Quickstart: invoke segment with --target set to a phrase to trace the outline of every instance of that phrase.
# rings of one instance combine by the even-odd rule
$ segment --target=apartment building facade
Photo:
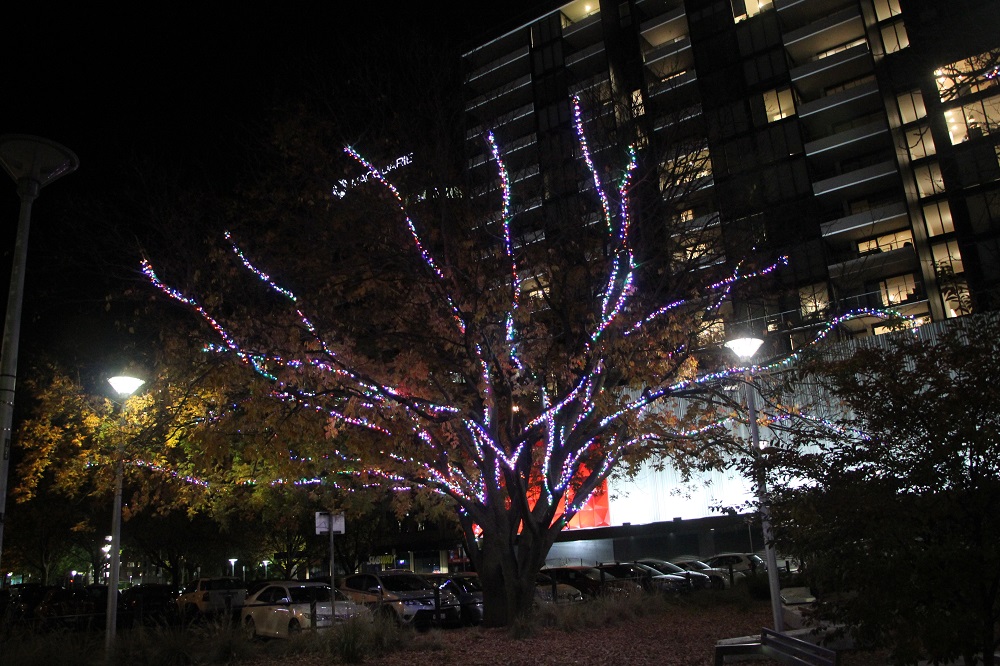
[[[667,205],[664,213],[720,235],[726,262],[788,255],[789,265],[763,294],[738,296],[721,312],[718,333],[747,328],[758,334],[787,335],[789,346],[804,341],[817,323],[858,307],[890,307],[930,321],[1000,308],[1000,229],[1000,2],[941,2],[928,0],[576,0],[568,3],[541,3],[537,18],[484,41],[464,54],[469,173],[485,183],[491,168],[481,134],[491,129],[505,153],[523,219],[553,217],[563,194],[583,188],[578,175],[567,175],[575,148],[570,97],[577,94],[594,113],[636,124],[642,144],[666,146],[658,186]],[[696,165],[679,197],[675,164],[681,161]],[[851,325],[856,335],[878,333],[879,321],[861,319]]]
[[[770,261],[785,254],[790,261],[761,292],[734,293],[714,331],[720,338],[748,331],[791,348],[807,340],[821,323],[858,308],[891,308],[932,323],[1000,307],[1000,2],[913,0],[575,0],[540,4],[534,20],[501,29],[464,53],[466,136],[469,174],[484,195],[495,172],[481,134],[492,130],[507,162],[521,224],[551,229],[544,221],[560,217],[564,200],[589,187],[578,170],[571,98],[578,95],[592,119],[634,126],[626,135],[657,155],[658,216],[711,233],[723,251],[713,262]],[[709,525],[710,506],[735,505],[751,497],[750,485],[736,474],[716,473],[678,492],[682,482],[674,472],[649,469],[613,488],[604,526],[589,542],[566,532],[552,553],[557,560],[599,559],[634,542],[642,525],[660,525],[650,541],[663,556],[687,548],[707,552],[721,537],[731,548],[748,529],[741,519]],[[872,317],[851,321],[843,336],[860,337],[881,333],[882,320]]]

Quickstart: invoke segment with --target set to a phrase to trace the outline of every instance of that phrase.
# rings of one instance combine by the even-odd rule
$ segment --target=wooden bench
[[[795,666],[839,666],[839,654],[834,650],[765,628],[761,630],[760,640],[742,643],[722,644],[716,646],[715,655],[715,666],[724,666],[726,656],[747,655],[755,655],[771,659]]]

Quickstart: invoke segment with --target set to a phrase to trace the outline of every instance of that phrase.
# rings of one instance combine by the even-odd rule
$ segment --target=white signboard
[[[344,514],[332,514],[328,512],[315,512],[315,527],[317,535],[324,534],[345,534],[345,518]],[[331,529],[331,521],[332,523],[332,532]]]

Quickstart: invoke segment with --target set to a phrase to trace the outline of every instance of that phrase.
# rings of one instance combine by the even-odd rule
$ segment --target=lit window
[[[882,235],[872,239],[861,241],[858,244],[859,253],[864,254],[871,252],[889,251],[899,249],[908,245],[912,245],[912,232],[908,229]]]
[[[821,283],[806,286],[799,289],[800,311],[802,316],[806,318],[823,316],[829,308],[829,298],[826,284]]]
[[[883,306],[893,306],[905,302],[916,293],[916,282],[912,274],[890,278],[880,283],[880,289]]]
[[[772,8],[772,0],[732,0],[734,19],[737,23],[757,15],[762,12]]]
[[[878,21],[883,21],[897,15],[901,14],[901,11],[898,0],[875,0],[874,4],[877,18]]]
[[[960,274],[964,272],[964,267],[957,241],[947,241],[949,242],[937,244],[932,247],[932,254],[936,267],[948,266],[954,274]]]
[[[897,52],[909,46],[908,35],[902,20],[899,20],[882,28],[881,33],[884,47],[887,54]]]
[[[897,102],[899,107],[902,123],[906,124],[925,117],[927,114],[920,89],[907,92],[897,95]]]
[[[949,64],[940,68],[934,72],[940,97],[944,101],[976,93],[998,85],[1000,81],[1000,49],[995,49],[978,55]]]
[[[720,320],[714,320],[707,322],[703,322],[702,328],[698,331],[697,338],[699,346],[707,346],[722,343],[725,339],[725,328],[724,323]]]
[[[935,236],[953,232],[954,228],[949,205],[947,201],[940,201],[928,204],[923,207],[924,216],[929,236]]]
[[[765,111],[768,122],[773,122],[795,114],[794,102],[792,92],[790,88],[786,87],[781,89],[770,90],[764,93],[763,96]]]
[[[991,97],[966,104],[960,107],[949,109],[944,113],[952,143],[956,144],[966,141],[997,133],[1000,128],[1000,94]]]
[[[660,181],[661,191],[666,191],[684,184],[692,182],[712,174],[712,165],[708,149],[702,148],[688,153],[678,155],[675,159],[666,161],[662,166]]]
[[[645,114],[643,98],[641,90],[636,90],[631,93],[632,103],[632,113],[633,117],[638,117]]]
[[[936,154],[936,148],[928,126],[919,126],[907,130],[905,135],[908,149],[911,159],[915,160],[934,155]]]
[[[916,178],[919,197],[925,197],[945,191],[943,179],[939,165],[935,162],[918,166],[914,168],[914,174]]]

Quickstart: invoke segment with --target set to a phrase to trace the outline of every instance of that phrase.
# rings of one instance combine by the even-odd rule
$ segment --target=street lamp
[[[231,574],[235,579],[235,564],[238,560],[238,558],[231,558],[227,561],[229,561],[231,565]]]
[[[750,366],[744,368],[744,387],[752,449],[755,462],[758,499],[765,549],[768,579],[771,601],[774,629],[778,632],[784,632],[776,554],[774,548],[774,541],[769,509],[766,497],[766,479],[762,455],[761,442],[758,429],[755,390],[751,382]],[[749,361],[763,343],[760,338],[736,338],[724,344],[742,360]]]
[[[267,579],[267,570],[269,563],[270,565],[270,560],[266,559],[265,558],[262,562],[262,563],[264,567],[264,577],[266,581]]]
[[[124,438],[120,433],[117,448],[117,456],[115,476],[115,488],[112,518],[112,527],[110,555],[111,559],[109,571],[105,647],[105,654],[110,656],[116,633],[117,621],[117,597],[119,577],[120,559],[121,526],[124,446]],[[121,375],[109,378],[109,383],[122,399],[122,421],[124,424],[125,407],[123,402],[145,382],[134,377]]]
[[[79,163],[75,153],[57,143],[29,135],[2,135],[0,139],[0,164],[17,184],[17,190],[21,203],[19,220],[14,248],[0,362],[0,454],[0,560],[2,555],[14,401],[20,323],[29,230],[32,204],[42,187],[75,170]]]

